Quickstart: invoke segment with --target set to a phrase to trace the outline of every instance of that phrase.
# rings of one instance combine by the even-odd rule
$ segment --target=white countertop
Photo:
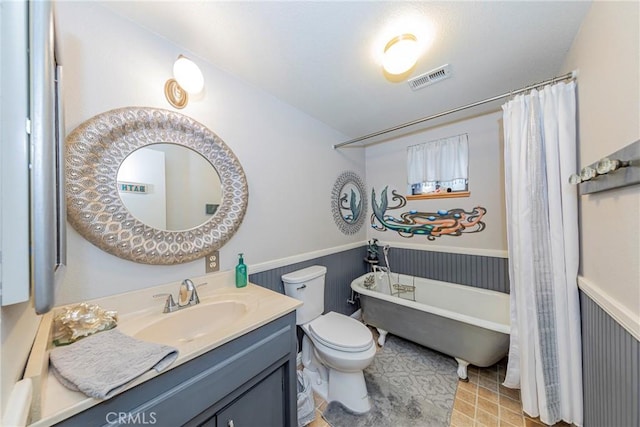
[[[214,331],[198,339],[174,344],[179,350],[178,358],[171,366],[161,373],[151,370],[139,377],[129,385],[128,389],[161,374],[286,314],[301,306],[302,302],[262,287],[250,284],[243,288],[235,288],[234,283],[234,271],[207,275],[193,280],[196,286],[206,282],[206,286],[198,287],[198,293],[202,304],[214,303],[218,301],[229,300],[239,301],[247,305],[248,309],[246,313],[229,324]],[[48,370],[49,351],[52,347],[51,340],[52,321],[58,307],[43,317],[29,360],[24,378],[31,378],[34,384],[34,394],[31,406],[31,426],[50,426],[102,402],[102,400],[89,397],[80,392],[74,392],[62,386]],[[170,315],[162,313],[165,298],[153,298],[154,294],[170,292],[176,297],[179,287],[179,282],[98,299],[86,302],[98,305],[106,310],[118,310],[118,329],[129,335],[133,335],[146,325]],[[187,311],[192,307],[182,309]]]

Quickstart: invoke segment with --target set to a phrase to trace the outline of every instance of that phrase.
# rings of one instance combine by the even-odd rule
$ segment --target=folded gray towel
[[[102,399],[107,399],[118,393],[130,382],[151,369],[160,372],[174,362],[178,355],[178,349],[169,346],[142,341],[126,335],[116,329],[112,329],[89,336],[67,346],[54,348],[50,353],[50,368],[58,380],[66,387],[75,391],[80,391],[91,397]]]

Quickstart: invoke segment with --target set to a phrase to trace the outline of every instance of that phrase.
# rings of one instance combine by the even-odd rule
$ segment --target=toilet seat
[[[373,344],[373,338],[369,329],[360,322],[350,317],[334,312],[330,312],[315,319],[309,323],[309,332],[314,339],[327,347],[337,350],[351,353],[364,351],[370,348]]]

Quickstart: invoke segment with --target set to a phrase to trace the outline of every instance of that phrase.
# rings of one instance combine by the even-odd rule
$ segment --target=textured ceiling
[[[120,1],[103,3],[107,8],[168,39],[210,63],[301,110],[352,138],[501,94],[557,75],[590,4],[586,2],[533,1],[477,2],[287,1],[281,2]],[[408,79],[449,63],[452,71],[451,78],[413,92],[405,82],[392,82],[384,76],[377,55],[388,39],[400,32],[413,31],[422,40],[431,35],[433,41],[422,45],[423,53]],[[496,102],[447,118],[450,120],[497,109],[502,102]]]

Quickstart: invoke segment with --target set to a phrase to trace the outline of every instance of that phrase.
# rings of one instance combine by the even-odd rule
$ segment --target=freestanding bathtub
[[[363,319],[366,324],[376,327],[380,333],[379,343],[383,346],[387,332],[456,358],[458,365],[458,375],[462,380],[467,380],[467,367],[469,363],[481,367],[492,366],[508,353],[510,328],[509,313],[509,294],[445,282],[411,276],[377,271],[366,274],[352,281],[351,288],[360,295]]]

